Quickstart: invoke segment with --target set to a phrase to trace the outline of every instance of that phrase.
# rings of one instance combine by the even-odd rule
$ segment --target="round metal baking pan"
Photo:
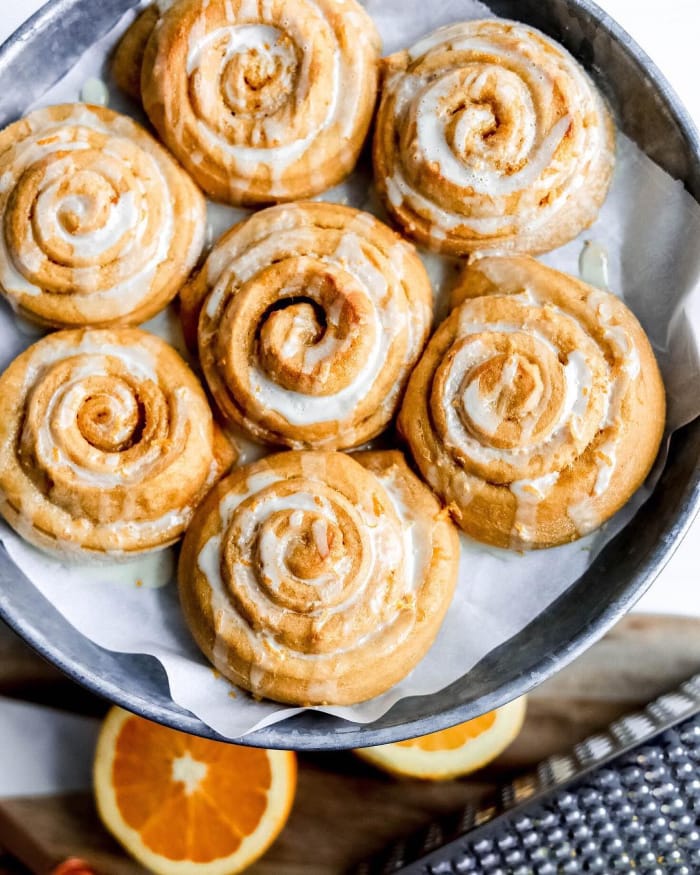
[[[244,736],[245,744],[277,748],[329,750],[386,743],[441,729],[480,714],[530,690],[593,643],[628,610],[653,582],[686,532],[700,506],[700,418],[674,434],[665,468],[650,500],[600,554],[588,571],[528,627],[493,651],[462,678],[436,694],[402,700],[376,722],[360,725],[309,712]],[[565,45],[590,71],[610,101],[624,132],[675,178],[700,202],[700,140],[688,114],[658,69],[625,32],[589,0],[489,0],[494,13],[531,23]],[[41,654],[76,681],[113,702],[153,720],[192,733],[217,738],[197,717],[172,702],[164,670],[153,657],[120,654],[101,649],[77,632],[25,578],[0,547],[0,616]],[[0,48],[0,127],[15,119],[56,80],[138,0],[51,0]]]

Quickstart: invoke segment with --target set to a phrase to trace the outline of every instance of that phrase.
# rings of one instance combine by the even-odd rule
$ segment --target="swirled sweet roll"
[[[462,22],[439,29],[409,49],[384,59],[384,79],[374,141],[375,182],[388,211],[409,237],[434,250],[461,256],[475,252],[536,253],[552,249],[573,238],[595,219],[609,187],[614,161],[614,127],[609,113],[590,78],[564,48],[530,26],[504,19]]]
[[[172,544],[181,536],[199,501],[232,461],[230,448],[217,436],[205,394],[195,377],[176,351],[159,338],[137,329],[59,331],[41,339],[16,358],[0,378],[0,512],[19,534],[38,547],[74,560],[128,558]]]
[[[119,42],[113,55],[111,67],[113,77],[117,85],[127,94],[135,100],[140,101],[141,97],[141,73],[146,45],[158,21],[160,14],[159,3],[155,3],[145,8],[137,17]]]
[[[169,304],[195,265],[203,247],[205,227],[205,199],[186,173],[146,131],[127,117],[102,107],[69,103],[37,110],[0,132],[0,289],[14,309],[30,320],[51,327],[115,326],[139,324]]]
[[[181,312],[186,336],[191,346],[197,344],[204,376],[222,416],[259,441],[296,448],[344,449],[364,443],[385,428],[398,406],[404,385],[427,339],[432,313],[432,294],[427,274],[413,247],[368,213],[329,203],[301,203],[274,207],[257,213],[231,229],[214,247],[201,271],[181,292]]]
[[[376,99],[380,39],[370,18],[356,0],[176,0],[139,16],[117,52],[114,69],[118,79],[132,95],[136,89],[132,71],[142,58],[140,90],[144,108],[165,143],[208,195],[226,203],[253,205],[293,200],[314,195],[337,183],[353,169],[369,127]]]
[[[428,651],[450,604],[456,580],[459,546],[455,528],[430,491],[408,468],[400,452],[358,454],[357,460],[342,453],[292,451],[271,456],[234,472],[215,487],[196,513],[185,538],[179,566],[179,590],[184,615],[202,652],[225,677],[254,694],[293,704],[351,704],[380,694],[405,676]]]
[[[465,269],[455,293],[455,308],[437,330],[412,374],[398,422],[425,479],[448,505],[463,531],[484,543],[521,548],[544,547],[570,541],[597,528],[623,506],[642,483],[654,462],[664,430],[666,396],[651,345],[635,317],[620,299],[525,257],[479,259]]]

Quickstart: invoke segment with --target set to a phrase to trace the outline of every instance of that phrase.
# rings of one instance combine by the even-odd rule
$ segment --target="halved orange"
[[[491,762],[505,750],[517,736],[523,724],[527,700],[523,697],[481,716],[450,728],[400,742],[368,748],[360,748],[355,751],[359,756],[376,766],[393,774],[429,780],[443,780],[471,773]]]
[[[289,814],[296,789],[296,758],[293,752],[251,748],[207,740],[172,730],[113,707],[108,714],[99,736],[94,766],[94,784],[98,811],[105,826],[138,861],[157,875],[229,875],[242,871],[266,851],[284,826]]]

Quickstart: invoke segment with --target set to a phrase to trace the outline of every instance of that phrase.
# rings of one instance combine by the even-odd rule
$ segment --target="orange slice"
[[[400,742],[368,748],[362,748],[355,751],[359,756],[376,766],[393,774],[431,780],[443,780],[471,773],[491,762],[505,750],[517,736],[523,724],[527,700],[523,697],[477,718],[444,730]]]
[[[285,825],[294,798],[297,768],[294,752],[257,749],[206,740],[160,726],[114,706],[108,714],[98,740],[94,768],[94,783],[98,811],[105,826],[138,861],[157,875],[231,875],[244,869],[265,852]]]

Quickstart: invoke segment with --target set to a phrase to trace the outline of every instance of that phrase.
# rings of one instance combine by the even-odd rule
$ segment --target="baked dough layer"
[[[663,384],[651,345],[635,317],[620,299],[525,257],[480,259],[465,268],[454,294],[454,309],[433,336],[410,380],[398,421],[423,476],[451,510],[458,525],[473,538],[498,546],[520,548],[545,547],[574,540],[598,527],[623,506],[642,483],[654,462],[664,430],[665,400]]]
[[[186,621],[204,654],[225,677],[253,694],[296,705],[351,704],[379,695],[404,677],[428,651],[447,611],[456,583],[459,548],[456,530],[430,491],[408,468],[400,452],[373,452],[351,457],[341,453],[292,451],[274,455],[232,473],[215,487],[197,511],[184,540],[179,567],[179,593]]]

